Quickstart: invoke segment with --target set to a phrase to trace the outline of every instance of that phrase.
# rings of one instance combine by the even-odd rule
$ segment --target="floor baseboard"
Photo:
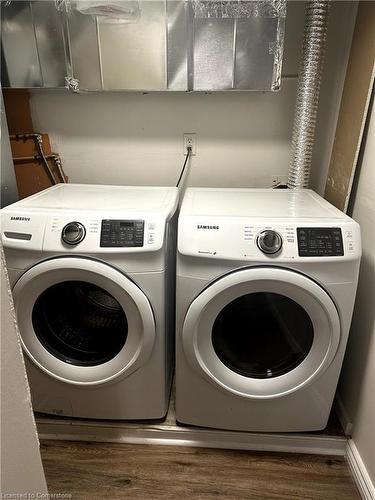
[[[349,439],[347,443],[346,457],[351,471],[357,486],[362,496],[363,500],[375,500],[375,488],[354,442],[352,439]]]
[[[114,422],[108,423],[102,422],[76,421],[68,419],[60,419],[37,418],[37,426],[40,439],[68,440],[147,444],[171,445],[260,451],[300,453],[341,456],[345,456],[346,450],[346,438],[342,436],[334,436],[314,435],[303,433],[298,434],[268,433],[259,433],[228,431],[178,426],[165,424],[145,425],[128,425]]]

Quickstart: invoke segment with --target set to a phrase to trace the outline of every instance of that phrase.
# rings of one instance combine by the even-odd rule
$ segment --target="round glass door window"
[[[312,321],[303,307],[290,298],[280,294],[267,292],[256,292],[241,296],[232,301],[221,310],[214,323],[212,330],[212,343],[217,356],[229,369],[241,375],[251,378],[263,379],[281,376],[297,367],[307,356],[312,346],[314,338],[314,331]]]
[[[38,297],[33,308],[32,321],[35,333],[42,345],[53,355],[64,362],[81,366],[90,366],[102,364],[110,360],[118,354],[126,342],[128,331],[128,325],[126,316],[118,301],[104,289],[92,284],[81,281],[65,281],[52,286],[47,289]]]

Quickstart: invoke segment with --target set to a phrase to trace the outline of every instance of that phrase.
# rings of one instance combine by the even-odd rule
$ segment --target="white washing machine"
[[[60,184],[7,207],[1,211],[1,233],[12,287],[21,339],[26,356],[26,363],[32,394],[33,406],[36,411],[67,416],[106,419],[161,419],[167,412],[172,377],[173,359],[176,210],[178,202],[178,189],[166,187],[132,187]]]
[[[178,422],[199,426],[248,431],[303,431],[323,429],[327,423],[346,347],[356,290],[361,252],[360,230],[358,224],[310,190],[226,189],[188,189],[184,198],[179,219],[177,274],[176,414]]]

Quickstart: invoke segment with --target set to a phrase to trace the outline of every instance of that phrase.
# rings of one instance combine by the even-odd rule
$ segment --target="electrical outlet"
[[[271,187],[275,187],[281,185],[286,185],[287,183],[288,176],[286,175],[275,175],[271,177]]]
[[[196,155],[196,134],[194,133],[184,133],[183,136],[183,154],[187,156],[187,148],[191,146],[191,155]]]
[[[272,180],[271,184],[271,187],[276,187],[279,183],[279,179],[277,175],[273,176],[272,175],[271,182]]]

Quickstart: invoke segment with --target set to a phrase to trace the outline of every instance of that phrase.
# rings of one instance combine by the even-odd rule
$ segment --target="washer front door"
[[[41,262],[25,272],[15,284],[13,293],[19,329],[24,350],[33,362],[51,376],[67,383],[83,385],[95,385],[105,383],[118,377],[128,375],[144,364],[152,353],[155,337],[155,325],[153,313],[147,297],[134,283],[119,271],[104,263],[87,258],[73,257],[60,257]]]
[[[277,268],[262,267],[237,271],[225,276],[206,288],[192,303],[186,315],[183,327],[182,338],[184,352],[190,364],[211,382],[227,391],[250,398],[274,398],[293,392],[310,383],[329,366],[336,353],[340,338],[340,322],[336,307],[327,293],[314,281],[294,271]]]

